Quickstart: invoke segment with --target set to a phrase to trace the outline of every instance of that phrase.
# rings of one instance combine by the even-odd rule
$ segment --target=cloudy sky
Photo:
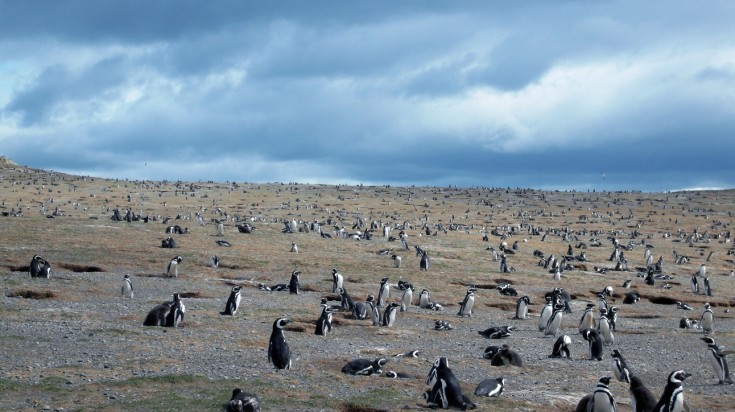
[[[414,185],[518,187],[550,189],[663,191],[691,188],[735,188],[735,2],[727,1],[304,1],[70,1],[0,1],[0,153],[23,165],[94,176],[147,179]]]

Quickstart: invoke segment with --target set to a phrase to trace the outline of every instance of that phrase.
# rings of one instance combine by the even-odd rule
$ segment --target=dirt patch
[[[107,272],[107,270],[101,268],[96,266],[80,265],[76,264],[62,263],[57,263],[56,266],[63,269],[69,270],[76,273],[93,272]]]
[[[16,290],[18,291],[9,292],[5,295],[8,297],[21,297],[27,299],[35,299],[39,300],[56,298],[58,296],[55,292],[51,291],[45,291],[23,290]]]

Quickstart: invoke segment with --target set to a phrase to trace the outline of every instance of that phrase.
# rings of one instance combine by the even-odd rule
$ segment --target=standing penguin
[[[299,276],[301,272],[297,270],[296,270],[292,272],[290,280],[288,286],[288,288],[291,294],[297,294],[297,296],[300,292],[300,280]]]
[[[713,333],[714,316],[709,303],[705,303],[704,306],[705,309],[701,318],[700,324],[704,333],[710,334]]]
[[[704,337],[700,339],[708,345],[707,357],[714,371],[716,377],[719,381],[719,385],[724,383],[733,384],[733,380],[731,379],[729,369],[725,355],[720,347],[717,346],[713,338],[709,337]]]
[[[328,306],[324,306],[320,316],[316,323],[315,334],[323,336],[327,336],[327,332],[331,332],[332,326],[332,310]]]
[[[284,317],[274,321],[272,328],[272,332],[269,340],[268,359],[277,369],[291,369],[291,352],[284,335],[283,328],[292,321]]]
[[[651,412],[656,404],[656,399],[648,388],[644,384],[642,380],[637,376],[630,376],[630,385],[629,390],[631,397],[631,408],[632,412]]]
[[[134,295],[134,293],[132,281],[129,274],[125,274],[124,276],[123,283],[121,289],[121,293],[124,298],[127,298],[132,299]]]
[[[397,313],[399,309],[399,304],[396,302],[391,302],[386,308],[383,317],[383,326],[388,327],[392,327],[395,323]]]
[[[609,322],[612,332],[616,331],[616,327],[618,315],[617,316],[618,308],[615,306],[611,306],[607,312],[606,316]]]
[[[34,255],[30,263],[29,268],[30,277],[35,278],[37,277],[42,278],[51,278],[51,268],[49,262],[44,259],[39,255]]]
[[[552,349],[552,353],[548,358],[558,358],[565,357],[570,358],[570,350],[569,348],[572,342],[570,337],[567,335],[561,335],[556,341]]]
[[[546,296],[546,301],[545,305],[542,309],[540,316],[538,325],[539,331],[544,331],[548,322],[548,320],[553,312],[552,296]]]
[[[709,279],[708,277],[704,277],[703,281],[704,285],[704,293],[708,296],[712,296],[712,292],[710,284]]]
[[[220,259],[217,255],[214,255],[210,256],[210,261],[209,263],[211,268],[215,268],[215,269],[219,267]]]
[[[600,378],[593,393],[587,408],[587,412],[617,412],[617,405],[609,389],[610,377],[605,376]]]
[[[683,370],[680,370],[671,372],[661,397],[658,402],[654,407],[653,412],[682,412],[690,410],[685,404],[684,393],[682,385],[684,380],[691,375]]]
[[[613,372],[617,380],[621,382],[626,382],[630,383],[630,371],[624,358],[620,352],[616,349],[612,352],[611,356],[613,359]]]
[[[338,272],[336,268],[333,268],[332,270],[333,284],[332,293],[339,293],[339,291],[343,286],[343,276],[339,273]]]
[[[430,267],[430,259],[427,251],[422,251],[421,255],[420,264],[420,270],[422,270],[427,271]]]
[[[341,308],[346,311],[351,311],[353,310],[355,305],[353,300],[349,294],[347,292],[345,288],[344,288],[339,289],[339,290],[341,301]]]
[[[476,405],[468,398],[462,394],[461,387],[458,380],[449,367],[446,357],[440,357],[434,363],[427,379],[427,383],[433,387],[423,395],[428,405],[435,405],[445,409],[452,407],[457,408],[461,410],[476,409]]]
[[[530,305],[530,300],[529,296],[523,296],[517,300],[516,311],[514,319],[528,319],[528,305]]]
[[[179,293],[174,293],[172,302],[168,313],[166,317],[166,327],[178,327],[179,325],[184,319],[186,309],[182,301],[181,301]]]
[[[219,313],[222,315],[228,315],[233,316],[237,311],[239,307],[241,299],[241,286],[234,286],[231,290],[228,300],[227,299],[225,310]]]
[[[602,338],[599,333],[596,329],[587,329],[582,334],[583,338],[588,341],[589,346],[589,350],[590,360],[596,360],[601,361],[603,357],[603,342]]]
[[[429,308],[431,307],[430,294],[428,290],[427,289],[423,289],[420,294],[419,299],[419,307],[424,308]]]
[[[544,335],[548,335],[555,336],[558,332],[562,322],[564,306],[559,304],[554,307],[554,310],[548,320],[546,327],[544,331]]]
[[[366,300],[366,304],[368,307],[368,312],[371,318],[373,326],[380,326],[382,322],[381,316],[379,308],[375,304],[375,300],[373,295],[368,295]]]
[[[699,294],[700,290],[698,282],[698,277],[697,273],[692,274],[692,275],[690,279],[690,283],[692,291],[692,293],[697,294]]]
[[[474,294],[476,288],[469,286],[467,290],[464,300],[460,303],[460,307],[459,311],[457,315],[463,317],[467,316],[468,318],[473,316]]]
[[[166,273],[168,277],[177,277],[178,275],[178,263],[179,265],[182,261],[184,259],[180,256],[174,256],[169,262]]]
[[[605,345],[609,346],[614,345],[614,335],[612,331],[612,327],[609,320],[607,316],[607,310],[603,308],[600,311],[600,317],[598,323],[598,330],[603,339]]]
[[[385,300],[389,297],[390,291],[390,286],[388,283],[388,277],[383,277],[380,282],[378,297],[377,306],[381,308],[385,306]]]
[[[405,288],[402,296],[401,303],[400,311],[402,312],[406,312],[411,305],[412,303],[412,299],[414,287],[412,284],[408,284]]]
[[[584,311],[579,323],[579,332],[581,333],[585,330],[595,328],[595,320],[593,311],[592,311],[595,306],[596,305],[592,303],[588,303]]]

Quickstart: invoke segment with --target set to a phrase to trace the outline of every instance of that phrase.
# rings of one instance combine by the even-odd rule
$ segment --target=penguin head
[[[682,383],[686,378],[691,376],[691,374],[683,370],[679,370],[671,373],[669,377],[668,382],[673,383]]]
[[[129,274],[125,274],[124,277],[124,279],[129,279],[130,277],[130,275]]]
[[[300,271],[296,270],[295,269],[292,273],[292,276],[296,276],[298,277],[301,273]]]
[[[609,385],[612,377],[606,376],[599,378],[599,382],[605,384],[605,385]]]
[[[385,284],[389,279],[388,277],[383,277],[380,282],[381,285]]]
[[[283,329],[287,324],[291,322],[291,320],[287,318],[283,317],[276,320],[273,325],[274,327],[274,329]]]
[[[710,309],[711,305],[709,303],[705,303],[704,306],[705,309]]]
[[[332,272],[333,274],[337,274],[337,272],[338,272],[336,268],[332,268]]]
[[[236,286],[232,288],[232,292],[235,293],[239,293],[241,291],[242,287],[240,286]]]
[[[710,345],[715,345],[715,341],[713,338],[709,337],[701,337],[703,338],[699,338],[707,344]]]
[[[388,378],[397,378],[397,373],[393,371],[387,371],[384,376]]]
[[[376,365],[380,366],[378,367],[383,367],[388,361],[388,359],[384,358],[380,358],[375,360]]]
[[[433,365],[433,367],[438,369],[439,368],[444,367],[442,368],[447,368],[449,367],[447,358],[442,356],[443,357],[438,357],[435,361]]]

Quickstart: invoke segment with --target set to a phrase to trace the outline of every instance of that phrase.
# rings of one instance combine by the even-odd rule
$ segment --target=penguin
[[[414,379],[415,377],[408,374],[393,371],[389,370],[384,373],[383,376],[387,378],[396,379]]]
[[[232,290],[226,303],[225,310],[219,313],[222,315],[227,315],[234,316],[236,313],[239,307],[241,299],[241,286],[236,286],[231,289]]]
[[[352,317],[353,319],[362,320],[367,319],[368,315],[368,310],[366,305],[360,302],[356,302],[353,308],[352,313]]]
[[[564,306],[559,304],[554,307],[554,310],[548,320],[544,333],[545,337],[549,335],[554,336],[558,333],[563,317],[563,312]]]
[[[383,277],[380,282],[378,297],[377,306],[381,308],[385,306],[385,299],[389,298],[390,290],[390,286],[388,283],[388,277]]]
[[[383,317],[383,326],[388,327],[393,327],[395,323],[397,313],[400,305],[396,302],[391,302],[386,308]]]
[[[594,314],[591,310],[596,306],[593,304],[588,302],[579,323],[579,332],[581,333],[585,330],[595,328],[595,321]]]
[[[601,308],[600,314],[600,318],[598,322],[598,330],[603,339],[605,345],[609,346],[614,345],[614,335],[612,331],[612,327],[609,320],[607,316],[607,310]]]
[[[712,293],[710,284],[709,279],[708,277],[704,277],[703,281],[704,287],[704,293],[708,296],[712,296]]]
[[[382,323],[382,319],[381,314],[379,308],[375,304],[375,300],[373,295],[368,295],[366,302],[368,306],[368,312],[372,321],[373,326],[380,326]]]
[[[617,314],[618,308],[615,306],[611,306],[607,312],[606,316],[609,322],[612,332],[616,331],[617,318]]]
[[[677,301],[677,309],[686,310],[693,310],[693,308],[689,305],[686,303],[679,301]]]
[[[41,277],[50,277],[50,266],[47,261],[43,259],[40,255],[34,255],[30,263],[29,268],[29,273],[32,278]],[[47,276],[41,275],[45,270],[49,275]],[[48,269],[44,270],[48,265]]]
[[[518,353],[510,349],[508,345],[503,345],[497,352],[490,360],[490,364],[493,366],[506,366],[510,365],[513,366],[522,367],[523,364],[522,359]]]
[[[640,300],[640,294],[636,291],[631,291],[627,293],[626,294],[623,300],[623,304],[637,304]]]
[[[711,334],[713,333],[714,316],[709,303],[704,303],[704,311],[700,321],[700,324],[704,333]]]
[[[530,305],[530,298],[527,296],[523,296],[517,300],[516,311],[514,319],[528,319],[528,305]]]
[[[292,321],[284,317],[275,320],[272,327],[272,332],[269,340],[268,359],[277,369],[290,369],[292,365],[291,352],[284,335],[283,328]]]
[[[404,290],[401,301],[400,311],[402,312],[406,312],[411,305],[412,303],[412,299],[414,287],[413,285],[409,284]]]
[[[512,332],[516,329],[512,326],[501,326],[497,327],[491,327],[479,332],[478,333],[484,337],[490,339],[499,339],[508,337],[512,335]]]
[[[622,287],[628,289],[629,289],[632,283],[632,279],[626,279],[623,284]]]
[[[343,276],[339,273],[338,272],[336,268],[332,268],[333,285],[332,292],[333,293],[339,293],[339,291],[343,286]]]
[[[588,341],[589,346],[589,350],[590,360],[596,360],[601,361],[603,356],[603,342],[602,338],[599,333],[596,329],[588,329],[583,331],[582,335],[584,339]]]
[[[571,338],[567,335],[563,335],[558,338],[553,346],[552,353],[548,358],[558,358],[565,357],[570,358],[570,350],[569,348],[571,344]]]
[[[733,384],[733,380],[731,379],[726,357],[722,350],[722,348],[717,346],[713,338],[709,337],[704,337],[700,339],[708,345],[707,357],[714,371],[715,375],[718,380],[718,384],[722,385],[723,383]]]
[[[420,270],[427,271],[430,267],[430,259],[428,253],[429,252],[424,251],[421,253],[420,266]]]
[[[689,410],[684,400],[684,392],[682,387],[683,381],[692,375],[684,370],[672,371],[667,380],[667,382],[661,397],[653,409],[654,412],[681,412]]]
[[[575,409],[575,412],[588,412],[589,410],[589,405],[591,401],[593,395],[591,394],[587,394],[580,400]]]
[[[548,320],[553,312],[552,297],[547,295],[545,305],[542,309],[540,316],[538,325],[539,331],[544,331],[548,322]]]
[[[424,308],[429,308],[431,307],[430,294],[428,290],[424,289],[423,289],[420,294],[419,299],[419,307]]]
[[[220,258],[216,255],[212,255],[211,257],[210,255],[210,267],[215,269],[219,267]]]
[[[121,293],[124,298],[127,298],[132,299],[134,295],[134,290],[133,286],[132,281],[129,274],[125,274],[124,276],[123,283],[121,289]]]
[[[340,289],[339,288],[339,292],[341,301],[341,306],[343,310],[347,311],[351,311],[353,310],[355,305],[353,300],[344,287]]]
[[[393,357],[416,358],[417,358],[420,353],[420,351],[418,350],[413,350],[408,352],[402,353],[398,353],[400,354],[393,355]]]
[[[617,405],[609,389],[610,377],[606,376],[600,378],[592,394],[587,410],[590,412],[617,412]]]
[[[183,260],[184,259],[180,256],[174,256],[169,262],[166,273],[168,277],[177,277],[178,275],[178,264],[180,264]]]
[[[448,361],[445,357],[441,357],[436,360],[432,369],[435,373],[435,382],[430,390],[423,395],[428,405],[436,405],[445,409],[452,408],[458,408],[461,410],[476,409],[476,405],[462,393],[459,382],[448,365]]]
[[[697,294],[701,293],[700,292],[697,276],[697,273],[695,273],[691,276],[690,281],[690,283],[692,291],[692,293]]]
[[[629,390],[631,397],[631,412],[648,412],[653,411],[653,409],[656,404],[656,399],[648,388],[647,388],[639,377],[634,375],[630,377],[630,385]]]
[[[389,361],[385,358],[380,358],[373,360],[360,358],[347,362],[342,368],[340,372],[351,375],[362,375],[367,376],[375,374],[381,374],[383,366]]]
[[[474,394],[477,396],[490,397],[498,397],[503,391],[505,383],[505,378],[501,377],[497,378],[489,378],[484,380],[479,384],[475,390]]]
[[[472,287],[468,287],[464,300],[460,303],[460,307],[459,311],[457,315],[461,317],[471,317],[473,316],[474,294],[477,288]]]
[[[644,282],[648,285],[653,286],[655,285],[655,281],[653,269],[651,268],[650,267],[645,277]]]
[[[394,254],[391,257],[391,258],[394,262],[394,266],[395,268],[399,268],[401,267],[402,257]]]
[[[290,282],[289,280],[288,288],[290,292],[290,294],[300,294],[300,280],[299,275],[300,277],[301,272],[297,270],[294,270],[291,275]]]
[[[218,246],[225,247],[231,247],[231,243],[225,240],[216,240],[215,242]]]
[[[169,309],[169,311],[166,317],[166,327],[178,327],[180,323],[184,320],[185,312],[185,307],[182,301],[181,301],[179,293],[173,293],[173,300]]]
[[[436,320],[435,323],[434,329],[437,330],[450,330],[454,329],[452,325],[448,322],[443,320]]]
[[[332,328],[332,311],[328,306],[324,306],[320,316],[316,323],[315,334],[317,335],[326,336],[328,332],[331,332]]]
[[[227,405],[226,412],[260,412],[261,410],[259,398],[256,395],[245,392],[238,388],[233,390],[231,398]]]
[[[293,253],[298,253],[298,247],[296,243],[294,242],[293,241],[291,247],[290,252]]]
[[[144,321],[144,326],[166,326],[166,317],[171,307],[172,303],[167,301],[160,304],[154,307],[147,315]]]
[[[501,345],[503,346],[498,346],[494,345],[488,346],[484,349],[483,358],[491,360],[502,348],[508,348],[510,347],[506,344]]]
[[[613,372],[617,380],[621,382],[626,382],[630,383],[631,374],[626,362],[621,353],[616,349],[612,352],[611,356],[613,360]]]

